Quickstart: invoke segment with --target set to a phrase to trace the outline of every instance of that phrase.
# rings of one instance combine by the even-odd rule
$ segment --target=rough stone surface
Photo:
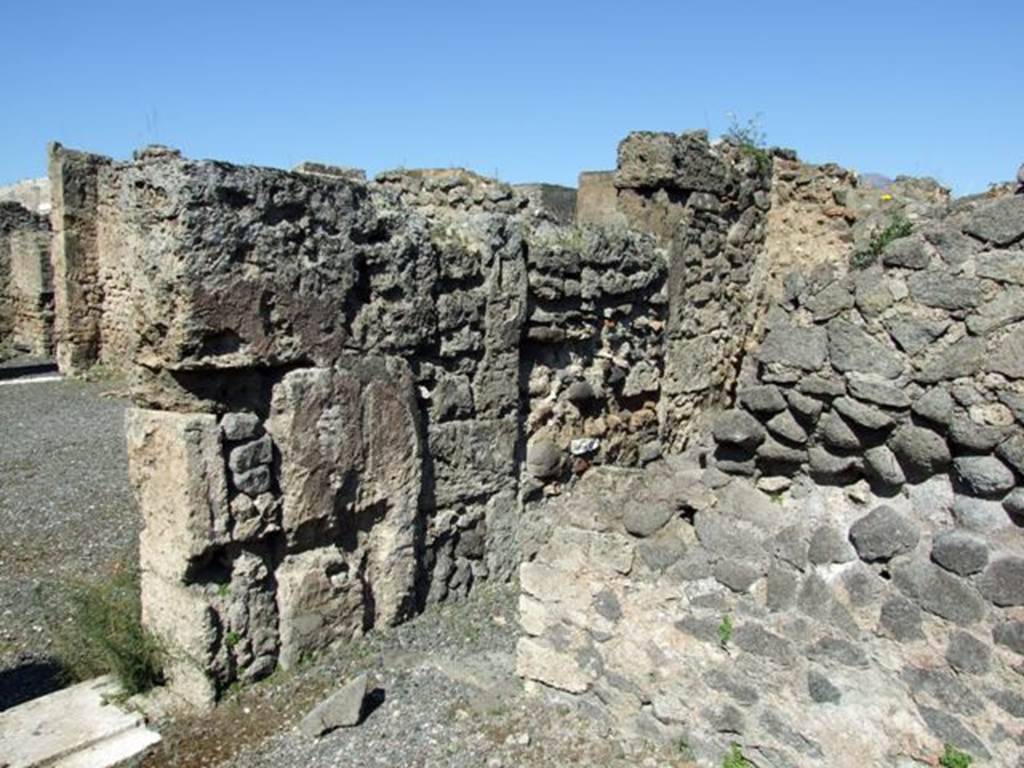
[[[640,555],[631,565],[624,544],[629,518],[641,518],[648,503],[634,497],[639,486],[652,493],[672,475],[658,475],[652,467],[608,498],[609,487],[598,483],[537,514],[559,518],[535,560],[521,567],[521,622],[527,637],[519,646],[520,674],[593,706],[624,732],[675,734],[685,727],[688,744],[715,764],[722,754],[723,734],[745,745],[746,755],[769,746],[796,766],[804,759],[841,766],[853,737],[875,764],[897,764],[898,743],[917,738],[940,754],[944,737],[968,738],[979,755],[1004,749],[988,739],[990,722],[1010,723],[985,705],[984,692],[965,678],[1012,680],[1013,673],[991,646],[1016,644],[1014,630],[989,610],[973,584],[929,562],[928,552],[916,547],[920,525],[907,511],[883,508],[854,523],[853,530],[875,534],[889,564],[882,568],[849,562],[853,552],[841,523],[822,520],[809,528],[806,517],[827,511],[843,520],[856,520],[857,502],[812,487],[806,500],[783,498],[760,511],[749,481],[737,479],[722,487],[709,477],[716,502],[692,519],[673,519],[673,535],[688,543],[684,555],[658,560]],[[836,741],[834,716],[852,706],[850,734]],[[893,719],[896,710],[926,715]],[[1012,710],[1017,702],[994,692]],[[939,665],[920,663],[931,656]]]
[[[996,643],[1003,646],[1020,655],[1024,656],[1024,621],[1015,621],[1011,620],[1002,623],[996,626],[993,631],[993,638]]]
[[[913,478],[922,479],[938,473],[946,469],[950,464],[951,456],[948,446],[941,436],[927,429],[910,425],[904,425],[896,430],[890,440],[889,445],[909,476]]]
[[[725,412],[716,418],[713,427],[714,436],[717,441],[726,445],[730,445],[749,450],[756,448],[766,438],[764,429],[757,420],[745,412],[737,410]]]
[[[835,526],[826,524],[816,529],[812,535],[809,543],[808,556],[809,561],[814,564],[843,563],[848,562],[857,556],[851,547],[844,532]]]
[[[786,401],[778,387],[770,385],[763,385],[742,389],[738,393],[738,399],[746,409],[754,413],[760,413],[773,414],[782,411],[786,408]]]
[[[1009,196],[1000,198],[979,207],[972,213],[965,226],[967,232],[981,239],[990,241],[996,245],[1006,245],[1020,239],[1024,234],[1024,200],[1019,196]]]
[[[866,429],[879,430],[891,427],[894,423],[892,418],[881,409],[865,404],[851,398],[841,397],[835,400],[833,405],[836,410],[849,421]]]
[[[846,320],[836,319],[828,324],[828,350],[833,365],[840,371],[872,374],[876,374],[886,378],[894,378],[903,372],[903,363],[898,355],[858,326]]]
[[[531,444],[527,449],[527,469],[533,476],[541,479],[553,476],[559,472],[562,457],[561,452],[554,443],[548,440],[541,439]]]
[[[885,444],[867,449],[864,453],[866,474],[884,486],[893,487],[902,486],[906,478],[905,474],[895,454]]]
[[[337,728],[355,726],[360,723],[368,690],[368,676],[364,674],[347,683],[310,711],[300,722],[299,727],[303,734],[311,738],[317,738]]]
[[[924,306],[948,310],[962,310],[976,307],[982,302],[983,290],[980,281],[956,275],[950,272],[940,271],[925,271],[915,273],[908,278],[908,284],[912,297]]]
[[[915,561],[908,563],[902,563],[893,570],[893,581],[903,593],[916,602],[926,611],[963,626],[972,624],[981,620],[985,614],[985,607],[980,597],[973,588],[955,576],[925,561]]]
[[[989,553],[985,540],[980,536],[967,532],[953,529],[942,533],[934,538],[931,555],[933,560],[947,570],[962,576],[967,576],[981,571],[988,564]]]
[[[806,430],[794,417],[787,409],[776,415],[769,420],[766,425],[769,432],[792,443],[801,444],[807,442],[808,434]]]
[[[1007,556],[994,559],[985,570],[979,581],[980,590],[985,597],[998,606],[1019,606],[1024,605],[1024,557]]]
[[[1000,496],[1015,486],[1015,479],[1011,470],[997,458],[990,456],[964,456],[954,459],[954,469],[957,475],[976,495],[984,497]]]
[[[888,560],[897,555],[913,550],[917,545],[920,535],[917,525],[903,514],[883,504],[855,522],[850,528],[849,537],[860,558],[866,561]]]
[[[775,329],[769,332],[759,351],[760,360],[764,363],[777,363],[809,371],[820,370],[827,356],[827,337],[823,328],[811,328],[790,327]]]
[[[951,635],[946,652],[946,659],[952,668],[959,672],[971,674],[985,674],[990,670],[992,653],[990,647],[973,635],[964,631],[958,630]]]
[[[916,604],[900,596],[893,596],[881,608],[879,623],[882,628],[897,641],[908,641],[922,638],[922,611]]]

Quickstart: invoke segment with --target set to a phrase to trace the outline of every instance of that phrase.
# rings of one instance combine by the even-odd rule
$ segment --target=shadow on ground
[[[16,667],[0,671],[0,712],[30,700],[53,692],[65,686],[61,667],[51,660],[33,659]]]

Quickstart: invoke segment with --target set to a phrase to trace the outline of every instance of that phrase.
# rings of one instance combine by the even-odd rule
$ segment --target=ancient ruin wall
[[[168,152],[147,152],[117,169],[117,230],[127,243],[122,266],[131,279],[133,398],[140,407],[129,415],[129,452],[133,479],[146,524],[141,547],[144,617],[176,650],[170,672],[175,689],[196,701],[207,700],[233,679],[249,680],[380,624],[396,623],[431,601],[465,593],[477,579],[511,574],[516,563],[519,338],[527,299],[524,242],[510,217],[473,211],[435,222],[402,205],[394,192],[356,179],[188,161]]]
[[[1018,364],[1022,315],[1019,264],[1023,258],[1019,242],[1024,232],[1024,199],[1018,196],[973,202],[940,219],[922,222],[917,232],[887,244],[875,265],[856,270],[843,260],[822,265],[810,272],[792,272],[785,281],[786,293],[766,316],[766,332],[754,356],[758,364],[749,385],[738,392],[740,410],[726,415],[717,432],[723,466],[729,470],[789,474],[799,468],[824,481],[867,479],[879,487],[897,490],[904,484],[951,473],[969,496],[998,499],[1016,486],[1016,474],[1024,470],[1014,448],[1022,439],[1019,423],[1023,371]],[[758,434],[757,445],[728,440],[728,423],[748,420],[767,431]]]
[[[50,186],[48,177],[39,179],[29,179],[0,187],[0,202],[10,202],[17,203],[32,212],[46,217],[51,210],[50,193]]]
[[[97,364],[104,364],[115,370],[125,370],[127,357],[133,348],[130,287],[133,277],[127,265],[129,252],[133,246],[130,233],[122,230],[122,165],[102,156],[79,152],[52,145],[49,158],[53,235],[51,254],[55,293],[54,333],[57,363],[62,373],[79,376]]]
[[[1020,265],[1024,263],[1024,197],[975,198],[950,205],[913,190],[912,199],[851,188],[876,199],[844,222],[853,236],[836,241],[835,254],[781,279],[781,300],[764,314],[765,332],[755,331],[733,409],[714,420],[709,454],[698,450],[641,472],[604,468],[587,473],[572,493],[543,510],[549,529],[522,570],[520,673],[546,690],[568,693],[635,735],[684,743],[703,763],[718,764],[734,741],[759,765],[932,764],[947,743],[999,765],[1016,765],[1021,756],[1019,670],[1024,647],[1024,540],[1021,514],[1022,446]],[[856,241],[870,241],[869,217],[882,226],[907,209],[915,231],[886,245],[868,267]]]
[[[703,422],[702,413],[713,412],[727,402],[743,359],[745,339],[754,323],[763,287],[754,277],[765,239],[765,215],[770,206],[771,167],[753,154],[727,143],[710,144],[705,133],[664,134],[639,132],[630,135],[619,145],[617,169],[613,179],[616,211],[632,229],[650,233],[668,252],[665,288],[664,361],[660,384],[659,414],[662,442],[670,449],[679,450]]]
[[[773,243],[771,177],[755,155],[699,135],[633,134],[622,143],[615,177],[616,224],[566,226],[512,187],[459,170],[388,173],[369,183],[359,174],[310,165],[293,172],[187,160],[171,150],[151,147],[126,164],[57,149],[54,153],[58,273],[83,275],[82,292],[67,291],[63,306],[87,309],[65,319],[65,361],[128,360],[136,409],[127,422],[131,472],[146,525],[141,548],[145,620],[174,649],[170,672],[173,688],[196,702],[208,701],[233,680],[252,680],[378,625],[399,622],[432,601],[461,596],[482,579],[511,576],[523,556],[533,558],[551,526],[523,526],[523,507],[565,491],[594,466],[639,467],[694,441],[717,411],[732,404],[739,376],[745,390],[768,371],[760,328],[774,329],[782,314],[807,315],[800,287],[791,307],[767,312],[764,297],[776,283],[766,244]],[[763,471],[763,457],[728,450],[713,458],[723,470]]]
[[[559,489],[592,463],[639,464],[656,458],[667,444],[661,378],[674,364],[667,345],[694,332],[671,302],[692,300],[682,288],[671,293],[671,242],[686,246],[707,233],[705,251],[741,217],[747,226],[729,252],[738,265],[736,282],[756,253],[756,237],[746,240],[756,174],[743,159],[714,149],[700,137],[683,137],[675,161],[688,187],[678,212],[683,237],[568,227],[509,186],[459,171],[384,174],[378,183],[318,166],[290,172],[187,160],[170,150],[150,147],[124,163],[55,147],[52,153],[59,361],[70,372],[107,360],[127,361],[136,405],[127,422],[131,471],[146,526],[141,545],[144,618],[174,650],[170,673],[174,687],[193,701],[206,701],[234,679],[251,680],[374,626],[402,620],[431,601],[462,595],[481,579],[512,576],[520,559],[520,476],[536,438],[549,435],[548,471],[530,472],[527,493]],[[717,324],[740,294],[728,283],[705,288]],[[692,162],[713,168],[715,194],[694,192],[703,171],[687,170]],[[632,200],[682,182],[660,177],[631,190]],[[700,402],[720,380],[710,373],[693,391]],[[734,365],[731,351],[707,362],[715,370]]]
[[[52,200],[51,222],[53,229],[52,259],[55,299],[54,339],[58,366],[63,373],[81,373],[97,360],[99,346],[99,326],[102,298],[97,282],[98,274],[96,237],[97,221],[96,213],[99,166],[109,164],[109,159],[65,150],[57,144],[50,148],[49,163]]]
[[[52,352],[53,287],[49,256],[49,227],[46,218],[29,211],[16,203],[0,203],[0,350],[18,351],[44,357]]]

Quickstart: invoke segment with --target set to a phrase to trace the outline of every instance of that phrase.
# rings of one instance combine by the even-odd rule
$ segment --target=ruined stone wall
[[[98,283],[97,228],[98,180],[100,167],[109,164],[109,159],[94,155],[66,150],[58,145],[51,145],[49,157],[49,172],[52,200],[51,222],[53,229],[52,259],[55,301],[54,337],[58,367],[64,373],[80,373],[92,365],[99,356],[99,331],[102,297]]]
[[[581,226],[564,228],[542,224],[530,232],[528,247],[529,311],[521,372],[527,415],[525,428],[528,441],[526,468],[530,489],[550,494],[594,464],[636,465],[660,456],[662,448],[658,408],[664,353],[666,254],[651,237],[636,232]]]
[[[1,203],[0,208],[0,349],[25,352],[44,357],[52,353],[53,287],[49,256],[49,227],[45,218],[29,211],[16,203]]]
[[[128,261],[132,243],[130,233],[123,230],[121,176],[123,165],[105,157],[66,149],[57,144],[50,148],[50,184],[53,195],[51,218],[54,226],[51,261],[54,275],[55,297],[54,334],[58,367],[64,374],[79,375],[101,362],[115,370],[127,369],[127,357],[133,347],[130,286],[133,278]]]
[[[559,185],[539,183],[541,184],[520,184],[514,185],[515,191],[528,199],[530,212],[535,216],[547,215],[555,223],[566,225],[573,223],[575,217],[577,198],[577,189]]]
[[[770,205],[770,171],[753,156],[729,144],[710,145],[704,133],[683,134],[632,134],[619,146],[619,160],[615,183],[618,190],[618,207],[632,227],[650,232],[669,247],[665,357],[661,402],[664,442],[677,451],[703,422],[703,413],[712,413],[728,401],[743,358],[745,340],[755,321],[763,286],[753,279],[765,237],[765,214]]]
[[[0,187],[0,202],[12,202],[17,203],[34,213],[42,215],[48,215],[51,209],[50,198],[50,189],[49,178],[29,179]]]
[[[666,414],[662,378],[683,364],[704,377],[687,388],[691,409],[710,403],[709,391],[731,377],[737,349],[725,340],[706,364],[672,358],[673,345],[722,326],[746,279],[761,234],[750,196],[761,181],[745,160],[695,137],[680,137],[674,176],[642,179],[641,159],[629,159],[630,199],[636,205],[676,184],[678,232],[566,227],[508,185],[461,171],[389,172],[373,182],[316,165],[292,172],[186,160],[170,150],[149,149],[124,164],[56,150],[55,189],[78,192],[78,207],[60,201],[65,263],[84,266],[101,304],[91,319],[92,354],[102,360],[105,345],[130,363],[134,410],[128,428],[132,474],[146,525],[141,546],[145,619],[178,651],[171,673],[177,687],[195,700],[207,699],[234,679],[249,680],[380,624],[396,623],[430,602],[463,595],[480,579],[512,576],[520,560],[520,495],[558,492],[591,464],[635,465],[651,461],[681,435],[677,399]],[[744,222],[726,250],[733,275],[717,282],[690,246],[703,240],[707,258],[738,220]],[[689,290],[705,282],[700,320],[670,302],[692,302]],[[688,271],[672,282],[672,253],[679,269]],[[710,191],[697,191],[710,167]]]
[[[435,214],[444,215],[451,212],[516,214],[529,206],[529,199],[510,185],[460,168],[441,168],[437,169],[398,170],[379,173],[374,180],[383,187],[396,193],[401,203],[420,209],[427,215]]]
[[[713,147],[704,134],[663,134],[633,133],[620,144],[618,170],[603,180],[614,184],[601,205],[615,208],[615,217],[603,216],[603,224],[560,227],[547,222],[531,227],[528,240],[529,323],[524,344],[522,375],[527,412],[527,497],[535,490],[551,496],[594,464],[642,465],[683,446],[705,412],[713,412],[729,399],[729,389],[741,365],[743,344],[753,321],[759,288],[751,279],[763,243],[768,177],[752,158],[727,145]],[[581,206],[588,191],[581,175]]]
[[[558,226],[558,218],[506,184],[458,170],[387,173],[371,184],[356,173],[306,163],[294,173],[186,160],[174,151],[150,147],[125,164],[56,147],[51,151],[58,295],[58,356],[65,370],[78,372],[99,361],[129,366],[135,403],[128,430],[133,479],[146,523],[141,550],[146,621],[177,651],[170,673],[177,688],[196,700],[207,699],[233,680],[251,680],[377,625],[398,622],[431,601],[462,595],[479,579],[510,576],[520,559],[520,472],[527,465],[526,495],[557,493],[592,464],[642,465],[685,440],[693,416],[721,400],[736,372],[749,320],[750,275],[762,238],[764,170],[732,147],[712,147],[702,135],[639,134],[624,141],[616,178],[626,220],[639,230]]]
[[[962,515],[976,518],[1014,487],[1023,469],[1014,447],[1024,438],[1019,422],[1022,372],[1017,364],[1022,320],[1019,263],[1023,261],[1024,201],[1018,195],[958,206],[947,216],[921,223],[916,232],[887,244],[875,265],[856,270],[841,261],[788,275],[784,298],[767,314],[765,334],[756,351],[757,368],[738,398],[739,410],[725,415],[716,432],[722,465],[731,471],[764,470],[769,474],[791,474],[802,468],[821,481],[851,481],[863,476],[878,486],[897,492],[903,485],[950,474],[963,495]],[[756,445],[737,436],[743,422],[757,430]],[[965,500],[994,497],[992,504]]]
[[[519,673],[540,692],[568,696],[631,735],[680,743],[701,764],[720,765],[734,742],[758,765],[933,765],[947,743],[991,764],[1017,765],[1024,751],[1019,673],[1024,646],[1024,518],[1021,507],[1022,383],[1020,268],[1024,261],[1024,196],[995,195],[953,202],[933,183],[901,180],[885,191],[865,189],[836,167],[800,166],[776,155],[776,184],[755,272],[763,292],[736,382],[735,406],[709,423],[707,450],[695,439],[688,454],[653,463],[642,470],[600,466],[586,473],[569,493],[525,511],[524,526],[533,537],[521,570]],[[899,215],[906,217],[913,231],[884,246],[871,265],[871,241]],[[664,212],[643,204],[637,214],[666,232]]]
[[[375,626],[398,622],[435,600],[464,594],[476,580],[510,576],[518,562],[516,527],[519,454],[519,341],[526,308],[525,242],[514,218],[484,211],[452,211],[430,218],[401,203],[394,191],[347,176],[287,172],[184,160],[173,152],[149,150],[100,174],[98,211],[99,273],[111,253],[111,273],[132,276],[121,285],[130,300],[132,411],[127,424],[131,473],[145,523],[141,546],[144,618],[173,648],[170,673],[175,690],[200,703],[235,679],[252,680]],[[107,304],[101,315],[101,329],[115,325]]]
[[[132,479],[145,523],[141,546],[144,619],[172,648],[171,685],[194,702],[208,701],[234,680],[252,680],[375,627],[401,621],[434,601],[460,597],[482,580],[512,576],[522,559],[544,561],[544,542],[563,534],[540,502],[570,492],[580,478],[626,475],[703,440],[714,415],[738,402],[715,426],[721,443],[705,461],[777,491],[804,471],[821,479],[818,431],[832,418],[914,420],[911,407],[876,400],[924,393],[913,354],[881,334],[905,315],[948,315],[930,355],[975,334],[1013,346],[1013,279],[980,273],[982,263],[1020,246],[1016,236],[992,248],[968,230],[981,207],[964,205],[945,223],[928,219],[947,204],[924,189],[919,210],[905,203],[919,234],[889,246],[881,266],[851,273],[845,263],[889,213],[875,192],[863,192],[840,168],[789,166],[699,134],[640,134],[626,137],[613,177],[614,222],[570,225],[514,187],[460,170],[386,172],[371,183],[352,170],[305,163],[293,172],[188,160],[171,150],[150,147],[124,163],[56,148],[52,152],[59,357],[71,372],[99,361],[128,366],[134,404],[127,426]],[[992,407],[1005,387],[984,371],[972,381],[978,398],[948,389],[963,411],[993,427],[1017,406]],[[955,310],[920,295],[951,296],[953,284],[978,283],[976,304]],[[652,574],[676,562],[677,540],[643,548]],[[896,449],[887,439],[863,443],[865,460],[848,462],[853,477],[868,472],[868,448]],[[786,280],[785,266],[805,256],[819,266]],[[807,243],[824,235],[829,252],[821,258]],[[586,551],[565,561],[588,573]],[[751,391],[771,400],[771,408],[750,406]],[[900,374],[876,371],[898,357]],[[844,204],[842,217],[823,210]]]

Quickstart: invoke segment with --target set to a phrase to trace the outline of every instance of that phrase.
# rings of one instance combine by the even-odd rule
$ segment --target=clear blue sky
[[[961,194],[985,190],[988,182],[1011,178],[1024,158],[1024,0],[879,2],[682,2],[604,1],[407,2],[156,0],[4,0],[0,13],[0,183],[45,174],[44,145],[49,140],[124,158],[137,146],[157,142],[179,147],[188,155],[287,167],[306,159],[365,167],[372,173],[386,168],[461,165],[511,181],[574,183],[579,170],[613,167],[617,142],[630,130],[709,129],[714,136],[728,127],[727,113],[762,116],[769,143],[796,148],[809,161],[833,160],[858,170],[935,176]]]

